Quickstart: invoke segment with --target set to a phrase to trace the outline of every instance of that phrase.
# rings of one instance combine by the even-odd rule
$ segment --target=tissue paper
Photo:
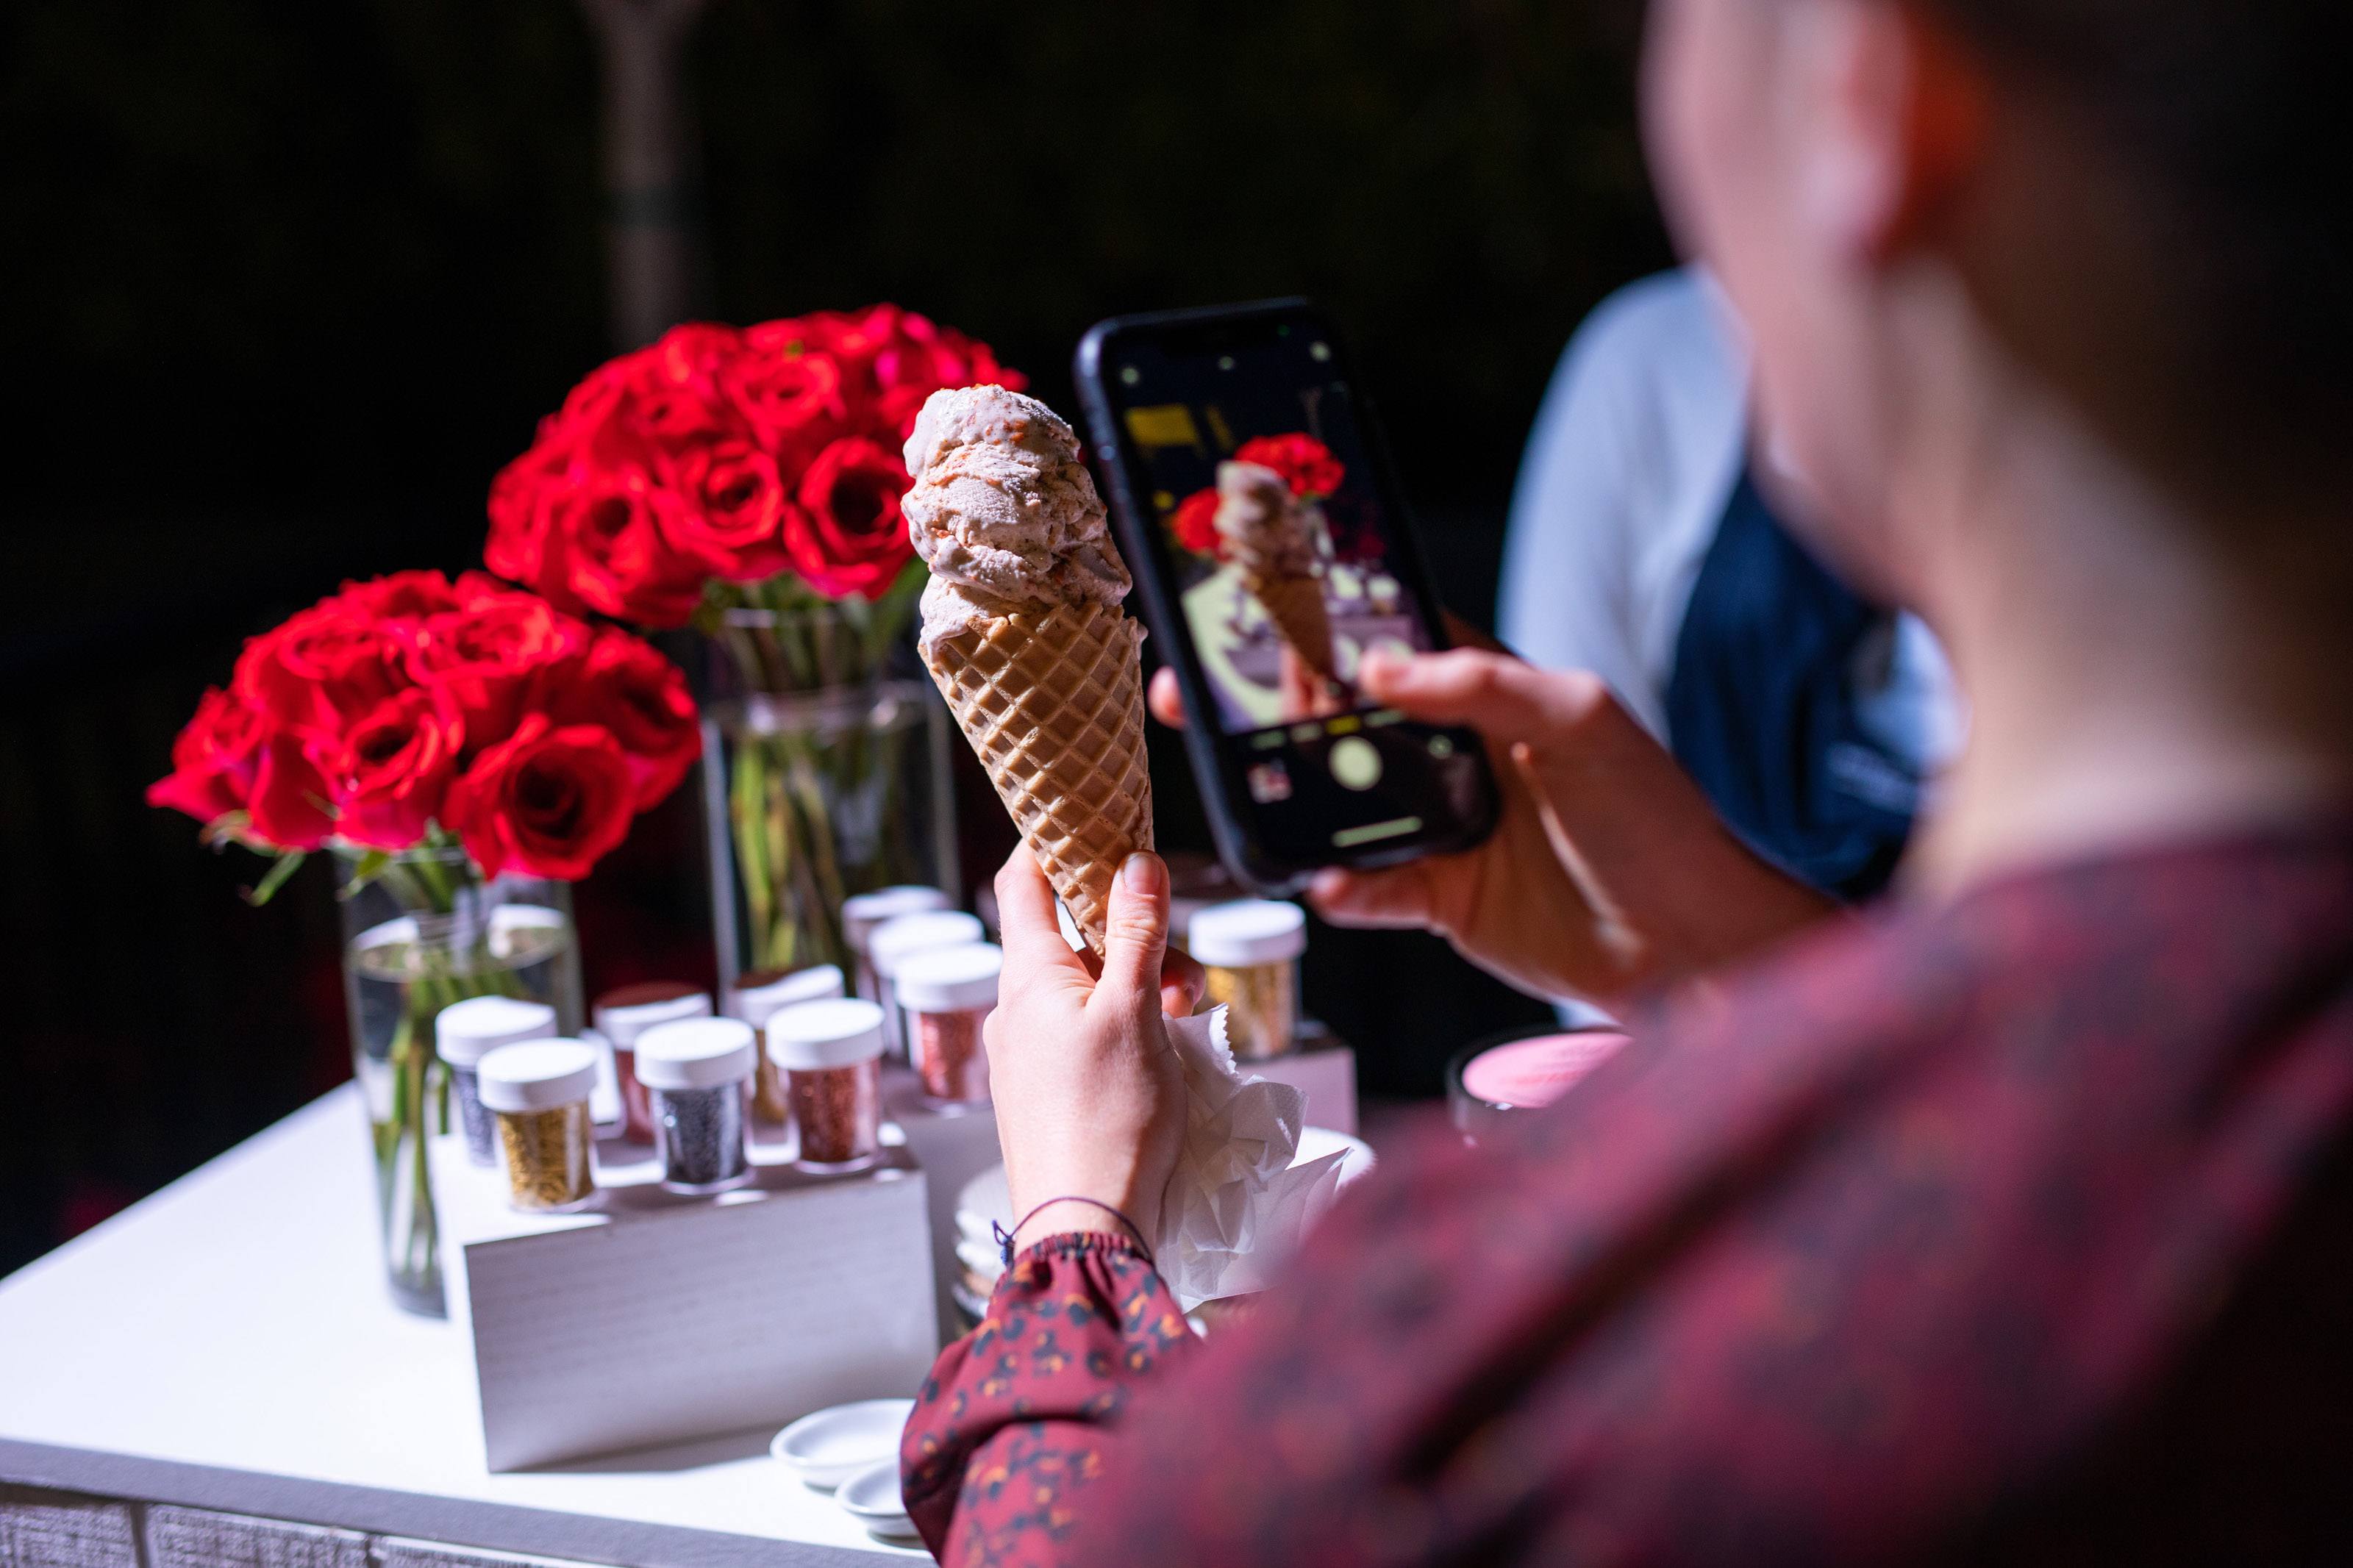
[[[1187,1120],[1185,1139],[1164,1196],[1154,1251],[1159,1272],[1186,1311],[1205,1301],[1265,1289],[1267,1270],[1293,1252],[1306,1230],[1337,1195],[1342,1155],[1335,1153],[1293,1168],[1306,1102],[1296,1088],[1238,1073],[1225,1034],[1226,1008],[1169,1023],[1169,1033],[1186,1080]]]

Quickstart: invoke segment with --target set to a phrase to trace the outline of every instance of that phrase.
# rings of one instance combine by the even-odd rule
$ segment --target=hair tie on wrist
[[[1014,1240],[1019,1230],[1046,1208],[1061,1202],[1074,1202],[1101,1209],[1117,1219],[1134,1239],[1147,1266],[1157,1268],[1150,1247],[1134,1222],[1121,1210],[1099,1200],[1075,1195],[1049,1198],[1036,1205],[1008,1230],[999,1223],[992,1222],[993,1237],[999,1243],[1003,1265],[1009,1269],[1014,1258]]]

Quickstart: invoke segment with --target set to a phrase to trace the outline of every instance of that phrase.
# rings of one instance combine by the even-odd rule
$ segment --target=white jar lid
[[[768,1056],[778,1066],[794,1071],[848,1067],[882,1054],[882,1010],[876,1003],[858,998],[834,998],[796,1004],[769,1016],[765,1030]]]
[[[635,1066],[637,1078],[645,1087],[668,1090],[706,1089],[735,1084],[754,1074],[757,1058],[753,1026],[736,1018],[712,1017],[677,1021],[651,1027],[638,1038]]]
[[[489,995],[465,999],[444,1008],[434,1019],[438,1053],[444,1061],[461,1068],[474,1066],[490,1050],[504,1045],[555,1037],[557,1017],[552,1005],[526,999]]]
[[[913,914],[949,910],[953,904],[944,890],[930,886],[899,885],[849,897],[840,905],[844,939],[853,954],[866,952],[868,939],[876,928],[891,920]]]
[[[1240,900],[1208,907],[1195,913],[1189,922],[1186,945],[1192,957],[1201,963],[1222,968],[1242,967],[1296,959],[1305,952],[1306,941],[1304,910],[1293,903],[1271,900]]]
[[[498,1047],[479,1061],[480,1098],[490,1110],[513,1112],[552,1110],[587,1100],[596,1079],[596,1055],[592,1047],[577,1040],[544,1039]]]
[[[1004,955],[1000,947],[981,942],[959,946],[929,950],[910,955],[900,963],[895,977],[895,992],[902,1007],[924,1013],[965,1010],[996,1004]]]
[[[685,989],[681,985],[654,983],[620,988],[599,999],[594,1010],[594,1023],[617,1050],[633,1050],[638,1037],[655,1025],[712,1015],[711,998],[707,993]]]
[[[985,928],[976,916],[962,911],[940,910],[897,917],[874,929],[869,940],[868,957],[877,973],[887,980],[894,974],[897,964],[916,952],[944,947],[969,945],[986,941]]]
[[[843,995],[846,992],[841,970],[833,964],[821,964],[797,971],[752,986],[739,986],[731,995],[726,1012],[757,1028],[765,1025],[768,1017],[782,1007],[802,1002]]]

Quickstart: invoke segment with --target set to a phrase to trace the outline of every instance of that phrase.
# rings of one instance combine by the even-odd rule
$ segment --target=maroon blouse
[[[2088,862],[2001,881],[1946,908],[1894,911],[1817,935],[1753,973],[1679,997],[1559,1107],[1474,1152],[1435,1130],[1350,1194],[1247,1323],[1198,1344],[1154,1274],[1124,1243],[1062,1237],[1027,1250],[1000,1284],[983,1326],[942,1354],[903,1440],[905,1499],[947,1563],[1334,1564],[2352,1560],[2353,1328],[2353,824]]]

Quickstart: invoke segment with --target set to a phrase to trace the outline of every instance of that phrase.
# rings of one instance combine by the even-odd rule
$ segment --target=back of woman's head
[[[1931,0],[1930,8],[1980,56],[2009,134],[2041,140],[2023,153],[2062,166],[2050,187],[2058,221],[2023,234],[2037,253],[2010,258],[2011,288],[1992,289],[1996,327],[2010,327],[2021,353],[2084,400],[2137,457],[2201,491],[2302,510],[2338,491],[2353,454],[2353,241],[2349,241],[2347,70],[2353,68],[2353,10],[2341,0]]]

